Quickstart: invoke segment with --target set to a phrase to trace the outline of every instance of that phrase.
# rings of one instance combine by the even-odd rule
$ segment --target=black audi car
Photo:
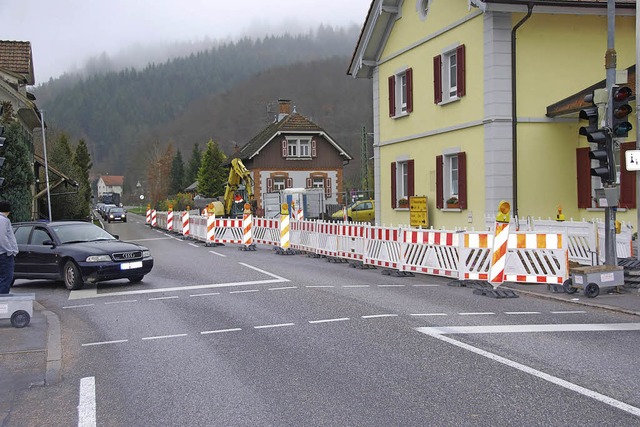
[[[62,281],[69,290],[80,289],[84,284],[125,278],[134,283],[140,282],[146,274],[151,271],[154,261],[146,247],[133,243],[124,242],[92,223],[77,221],[56,221],[50,222],[27,222],[12,224],[20,252],[15,258],[14,279],[46,279]]]

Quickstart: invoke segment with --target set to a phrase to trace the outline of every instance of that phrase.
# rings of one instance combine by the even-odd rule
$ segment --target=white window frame
[[[312,178],[312,188],[324,188],[325,186],[325,178],[321,176],[315,176],[313,177]]]
[[[457,92],[457,67],[458,61],[456,47],[442,54],[442,82],[443,86],[442,91],[443,97],[443,101],[448,100],[454,100],[458,99]],[[455,63],[452,65],[452,59],[455,59]],[[454,81],[456,82],[452,82],[452,76]]]
[[[459,187],[459,175],[458,152],[444,155],[444,161],[443,168],[444,166],[443,181],[443,194],[445,201],[452,197],[458,197]]]
[[[401,199],[408,199],[408,161],[407,160],[403,161],[396,161],[396,200],[398,201]]]
[[[271,179],[273,179],[273,184],[272,191],[278,191],[286,189],[286,177],[282,176],[275,176]]]
[[[312,157],[311,152],[311,137],[287,137],[287,158],[300,158],[309,159]]]
[[[395,81],[395,91],[394,95],[395,99],[395,106],[394,117],[408,115],[407,108],[407,100],[408,96],[407,89],[407,69],[402,71],[394,75]]]

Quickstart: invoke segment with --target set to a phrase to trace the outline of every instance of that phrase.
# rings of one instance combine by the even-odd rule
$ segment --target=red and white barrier
[[[157,214],[155,208],[151,213],[151,225],[152,227],[156,227],[157,225]]]
[[[402,266],[400,230],[396,228],[390,228],[378,226],[368,226],[368,237],[363,260],[365,264],[400,270]]]
[[[173,231],[173,219],[174,215],[173,210],[169,210],[167,214],[167,230],[169,231]]]
[[[339,257],[338,250],[338,230],[339,224],[337,223],[318,222],[317,226],[318,234],[318,246],[315,252],[320,255],[331,257]]]
[[[338,257],[354,260],[362,261],[364,257],[365,248],[367,236],[367,225],[363,224],[356,224],[351,223],[347,224],[338,225],[337,236],[337,251]]]
[[[252,237],[252,214],[243,214],[243,238],[242,243],[246,246],[252,245],[253,244]]]
[[[146,217],[145,224],[151,224],[151,209],[147,209],[146,213]]]
[[[318,243],[318,221],[303,220],[292,222],[291,225],[291,248],[298,250],[313,253],[317,253]]]
[[[459,273],[459,242],[460,234],[455,232],[447,231],[416,229],[402,229],[402,264],[401,271],[408,271],[418,273],[457,278]]]

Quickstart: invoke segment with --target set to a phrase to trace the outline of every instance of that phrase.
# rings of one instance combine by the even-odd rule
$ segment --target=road
[[[640,322],[631,316],[522,295],[514,299],[494,299],[473,294],[469,288],[448,286],[449,280],[433,276],[397,277],[382,275],[379,269],[362,270],[301,255],[279,255],[264,245],[255,252],[239,251],[236,245],[210,247],[150,229],[135,215],[127,224],[106,224],[108,230],[124,239],[148,245],[156,262],[153,271],[139,284],[118,281],[86,286],[84,290],[68,292],[63,286],[45,282],[20,282],[16,287],[37,293],[39,302],[61,318],[63,354],[62,381],[57,385],[33,388],[24,393],[11,418],[10,426],[325,426],[594,425],[603,426],[640,425],[640,387],[637,380],[640,366],[637,355]]]

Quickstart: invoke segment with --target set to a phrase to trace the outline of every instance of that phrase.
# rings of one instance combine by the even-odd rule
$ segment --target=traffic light
[[[606,89],[597,89],[591,94],[585,96],[584,101],[593,105],[582,109],[579,113],[579,119],[588,120],[589,124],[579,128],[579,135],[586,136],[589,143],[595,144],[589,153],[589,159],[598,161],[598,166],[590,168],[591,176],[596,176],[600,178],[603,184],[614,182],[616,174],[613,147],[613,141],[609,132],[605,125],[606,113],[606,106],[608,99],[608,93]]]
[[[628,116],[632,111],[629,101],[632,95],[632,91],[628,86],[617,87],[613,86],[612,91],[611,103],[612,113],[612,124],[611,126],[613,137],[619,137],[623,138],[628,136],[628,132],[632,129],[632,125],[628,120]]]

